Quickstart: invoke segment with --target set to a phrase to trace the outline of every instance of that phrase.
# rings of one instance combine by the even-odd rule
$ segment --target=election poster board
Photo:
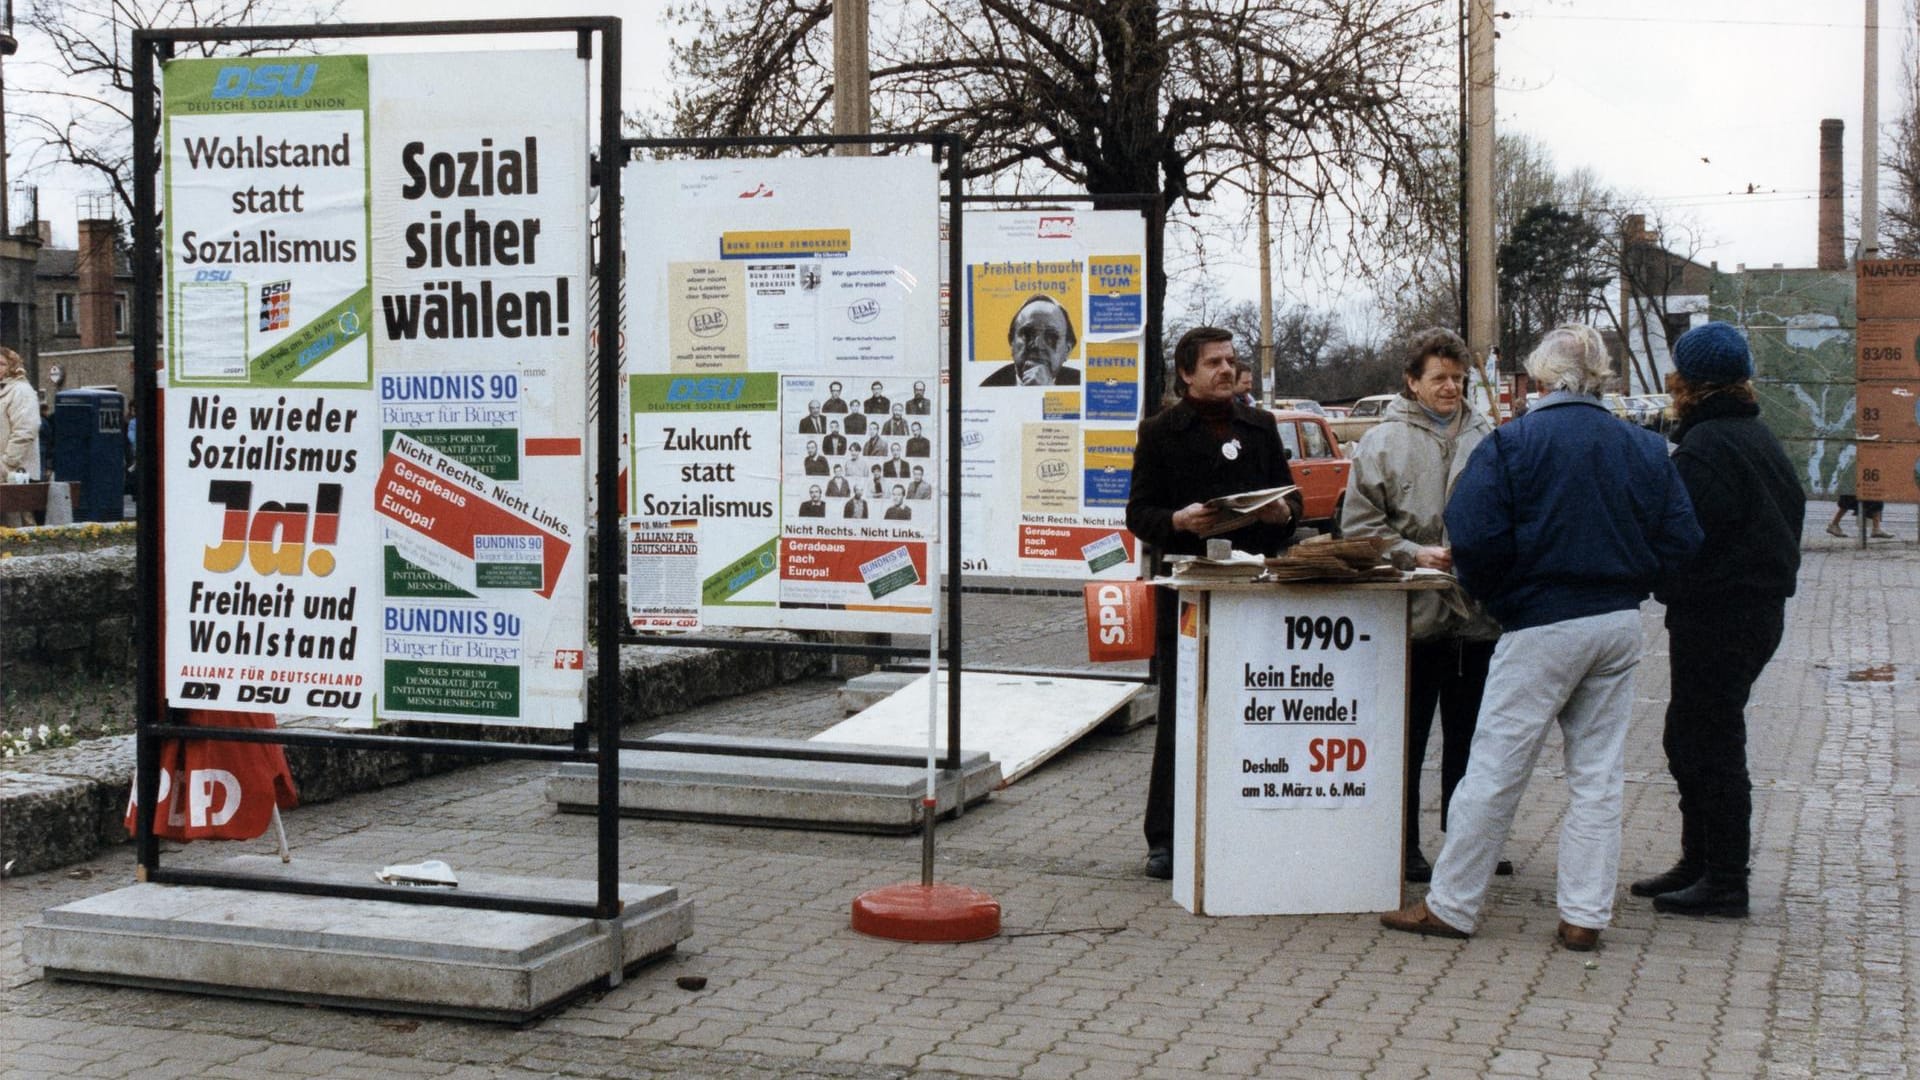
[[[589,88],[587,63],[568,51],[174,60],[163,67],[165,332],[164,373],[166,696],[174,707],[562,727],[584,719],[586,534],[585,407]]]
[[[1136,540],[1124,525],[1135,438],[1142,413],[1145,318],[1145,222],[1137,211],[968,211],[963,232],[965,355],[956,372],[966,388],[962,420],[963,567],[973,573],[1038,578],[1136,578],[1140,567]]]
[[[939,188],[936,167],[923,157],[634,162],[623,183],[627,222],[628,622],[639,631],[681,631],[721,626],[924,633],[931,604],[928,561],[941,516],[939,455],[945,431],[940,401]]]

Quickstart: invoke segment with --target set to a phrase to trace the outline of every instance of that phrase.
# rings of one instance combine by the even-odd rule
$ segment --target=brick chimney
[[[114,306],[116,297],[115,278],[115,238],[117,230],[113,219],[83,219],[78,223],[79,245],[76,261],[76,275],[78,279],[77,316],[80,348],[104,348],[116,344]]]
[[[1847,267],[1844,230],[1844,194],[1842,152],[1843,121],[1839,119],[1823,119],[1820,124],[1819,191],[1817,266],[1819,270],[1843,270]]]

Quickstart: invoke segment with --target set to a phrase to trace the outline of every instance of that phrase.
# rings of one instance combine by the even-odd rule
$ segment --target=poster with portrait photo
[[[1131,483],[1131,444],[1142,413],[1145,221],[1134,211],[970,211],[964,229],[965,363],[959,366],[968,382],[962,437],[963,560],[972,572],[1053,579],[1126,578],[1138,576],[1138,544],[1124,526],[1125,497]]]

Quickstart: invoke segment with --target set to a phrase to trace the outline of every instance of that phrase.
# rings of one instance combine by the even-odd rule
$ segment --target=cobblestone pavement
[[[916,839],[644,821],[621,826],[627,880],[676,884],[698,904],[695,935],[671,958],[526,1030],[40,981],[21,964],[18,925],[44,907],[100,892],[131,877],[125,848],[78,867],[0,884],[0,1075],[135,1077],[871,1077],[969,1075],[1050,1078],[1189,1076],[1449,1078],[1907,1076],[1920,1052],[1913,1016],[1920,917],[1907,869],[1917,864],[1915,725],[1920,722],[1920,545],[1906,538],[1860,551],[1821,532],[1829,507],[1813,505],[1801,588],[1781,650],[1759,685],[1751,715],[1757,846],[1751,920],[1661,918],[1625,891],[1599,953],[1581,956],[1552,945],[1555,838],[1565,798],[1556,748],[1544,755],[1508,848],[1519,872],[1495,883],[1484,927],[1467,943],[1386,933],[1371,915],[1200,919],[1171,903],[1166,885],[1141,878],[1138,819],[1153,729],[1090,738],[940,832],[940,877],[992,891],[1006,907],[1006,932],[993,942],[916,947],[862,938],[847,929],[848,904],[862,889],[917,875]],[[549,812],[541,766],[502,763],[291,813],[296,855],[372,865],[438,855],[465,869],[591,877],[592,819]],[[1666,867],[1675,854],[1673,797],[1658,739],[1666,670],[1657,611],[1651,607],[1629,754],[1623,879]],[[971,600],[972,654],[983,661],[1066,664],[1079,655],[1079,601],[990,596]],[[806,735],[833,719],[833,682],[819,679],[649,723],[647,728]],[[185,864],[222,858],[233,850],[198,845],[170,857]],[[1889,507],[1891,530],[1915,536],[1911,507]],[[676,975],[706,975],[701,992],[676,989]]]

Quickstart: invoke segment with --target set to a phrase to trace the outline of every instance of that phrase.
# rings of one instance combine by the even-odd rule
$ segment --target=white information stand
[[[1211,916],[1371,912],[1398,908],[1401,894],[1406,709],[1408,591],[1438,586],[1424,581],[1343,586],[1228,583],[1180,587],[1173,898],[1195,914]]]

